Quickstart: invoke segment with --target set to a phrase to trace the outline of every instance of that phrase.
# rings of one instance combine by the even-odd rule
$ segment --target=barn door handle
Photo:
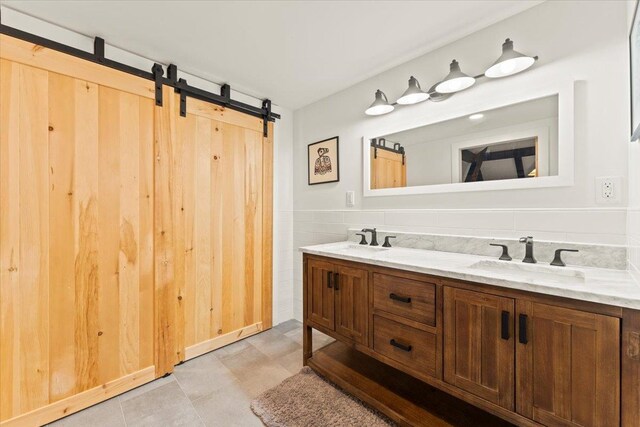
[[[528,342],[527,331],[527,323],[528,317],[524,314],[520,314],[519,317],[519,343],[523,344],[527,344]]]
[[[394,293],[390,293],[389,296],[390,299],[401,302],[406,303],[411,303],[411,298],[409,297],[403,297],[398,295]]]
[[[410,345],[406,345],[398,342],[394,339],[391,339],[389,344],[404,351],[409,352],[412,350],[412,346]]]
[[[336,291],[339,291],[339,273],[335,272],[334,275],[334,286]]]
[[[327,271],[327,286],[328,288],[332,288],[333,287],[332,282],[332,273],[331,271]]]
[[[507,311],[502,311],[501,316],[501,338],[505,340],[509,340],[510,338],[510,331],[509,325],[510,313]]]

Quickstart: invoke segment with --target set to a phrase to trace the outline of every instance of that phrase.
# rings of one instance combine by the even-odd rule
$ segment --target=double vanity
[[[402,425],[451,425],[432,418],[438,407],[463,404],[435,399],[434,388],[469,404],[469,409],[459,408],[457,425],[499,425],[504,421],[523,426],[640,426],[640,284],[624,269],[548,265],[550,260],[536,264],[504,260],[488,256],[401,247],[360,245],[361,236],[349,235],[353,240],[302,248],[304,269],[304,360],[310,367]],[[313,328],[334,338],[336,342],[313,353],[312,336]],[[501,418],[488,419],[477,407]]]

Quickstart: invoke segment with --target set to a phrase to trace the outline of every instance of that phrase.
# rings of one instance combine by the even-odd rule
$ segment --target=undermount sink
[[[350,253],[354,254],[369,255],[373,255],[377,253],[383,252],[388,250],[389,248],[382,247],[378,246],[372,246],[355,244],[351,244],[347,246],[338,250],[338,252],[342,252],[346,254]]]
[[[549,280],[567,282],[584,282],[585,276],[583,271],[564,267],[558,267],[536,264],[530,264],[514,262],[501,261],[483,260],[473,264],[468,268],[489,272],[493,272],[503,274],[520,274],[527,277],[535,276]]]

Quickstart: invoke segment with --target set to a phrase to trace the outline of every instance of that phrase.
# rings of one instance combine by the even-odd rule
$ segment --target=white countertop
[[[555,267],[544,264],[524,264],[518,260],[510,261],[500,261],[496,258],[474,255],[398,247],[388,248],[362,246],[350,241],[310,246],[299,248],[304,253],[341,259],[397,269],[521,290],[628,308],[640,309],[640,285],[629,271],[621,270],[569,266],[565,267]]]

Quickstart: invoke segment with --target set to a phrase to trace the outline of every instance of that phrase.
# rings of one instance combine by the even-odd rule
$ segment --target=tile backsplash
[[[627,227],[629,254],[629,264],[630,268],[638,277],[640,280],[640,208],[630,208],[628,211],[628,218]]]
[[[349,229],[360,229],[364,227],[377,227],[381,230],[439,235],[479,237],[478,247],[488,243],[485,239],[500,239],[514,244],[512,255],[516,260],[519,253],[513,240],[523,236],[532,235],[536,241],[538,257],[542,259],[558,242],[575,244],[577,249],[583,248],[584,252],[594,253],[586,249],[594,245],[611,245],[617,251],[626,251],[625,245],[635,242],[636,250],[630,248],[629,255],[632,265],[635,256],[637,266],[640,243],[640,211],[636,212],[639,219],[635,240],[627,239],[627,208],[578,208],[574,209],[429,209],[405,210],[293,210],[293,309],[295,318],[302,319],[302,257],[297,249],[302,246],[347,240]],[[499,249],[493,248],[493,252],[485,254],[494,256]],[[573,254],[565,254],[569,263]]]
[[[392,230],[378,229],[378,241],[383,242],[385,237],[389,235],[397,236],[392,241],[392,246],[486,256],[498,258],[502,252],[502,248],[490,246],[491,243],[508,245],[510,255],[515,261],[523,259],[525,252],[525,246],[516,239],[492,238],[469,236],[459,236],[404,232],[399,232]],[[586,266],[614,269],[627,269],[627,246],[558,242],[534,240],[534,255],[539,263],[548,264],[553,260],[556,249],[574,249],[580,251],[576,253],[563,253],[562,258],[567,265]],[[354,242],[360,242],[360,237],[355,234],[361,229],[350,229],[348,233],[348,239]]]

